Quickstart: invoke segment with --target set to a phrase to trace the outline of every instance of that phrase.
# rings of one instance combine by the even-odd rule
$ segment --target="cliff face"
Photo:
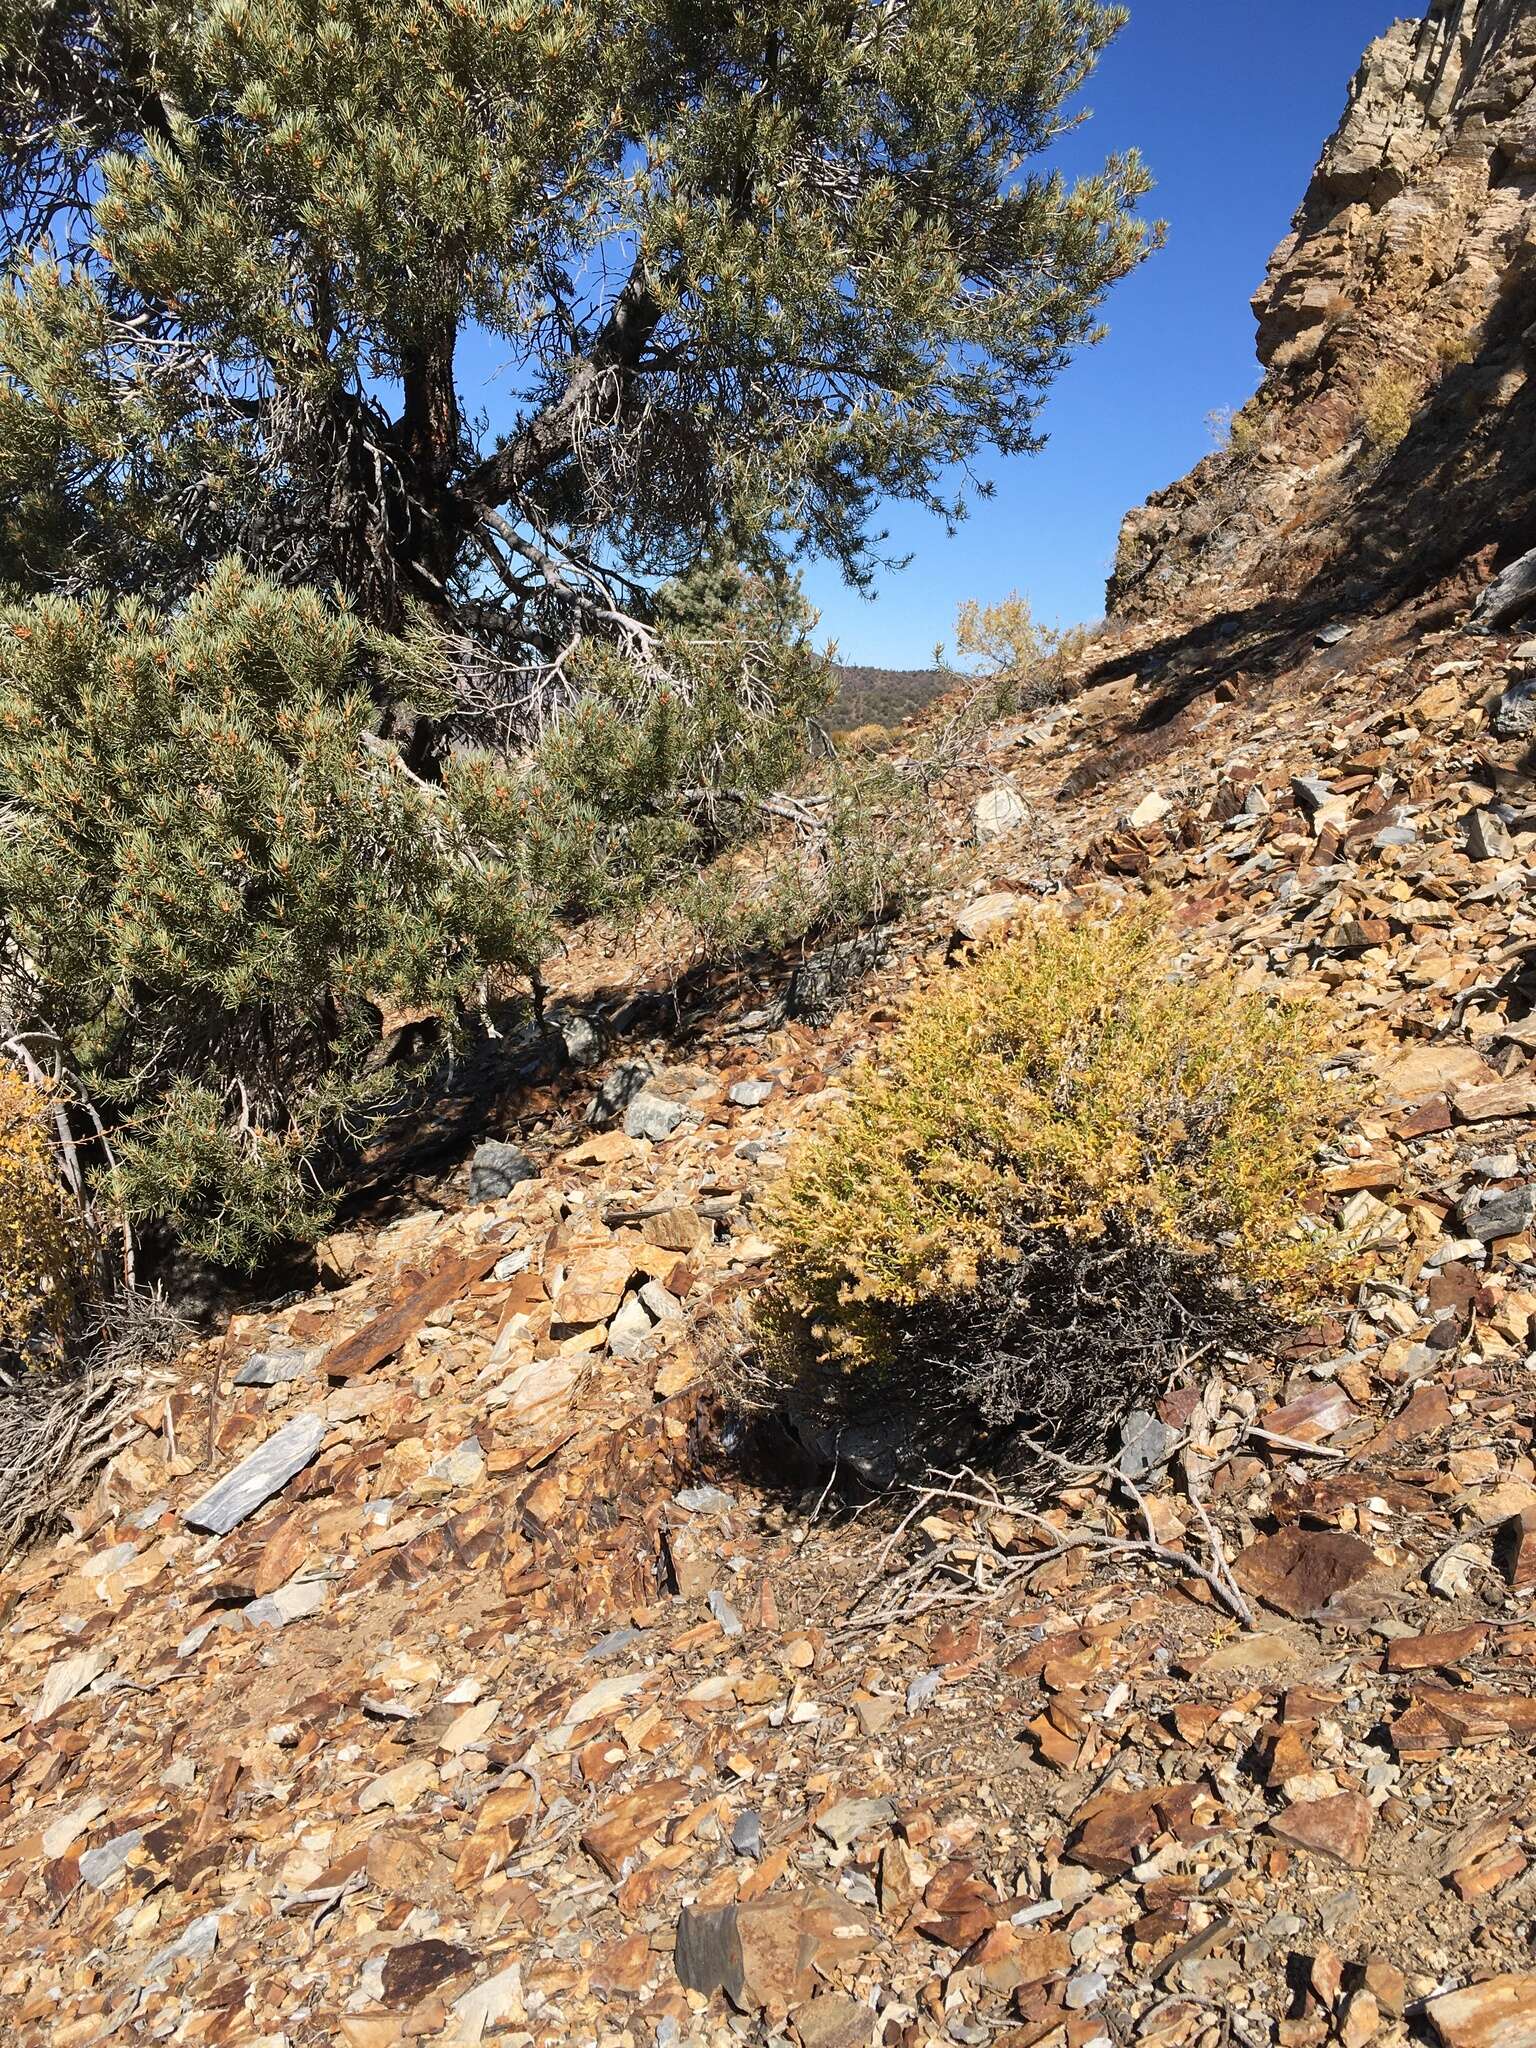
[[[1483,549],[1505,554],[1536,539],[1536,93],[1536,0],[1434,0],[1423,20],[1399,22],[1367,50],[1339,127],[1324,149],[1300,209],[1254,300],[1264,383],[1234,421],[1230,444],[1126,518],[1108,598],[1112,614],[1127,617],[1203,612],[1216,602],[1302,594],[1317,578],[1352,581],[1363,594],[1423,588]]]

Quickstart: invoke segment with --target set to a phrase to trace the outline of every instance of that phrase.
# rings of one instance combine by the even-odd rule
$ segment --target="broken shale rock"
[[[190,1527],[218,1535],[227,1534],[272,1498],[315,1458],[326,1436],[329,1424],[321,1413],[294,1417],[184,1511],[183,1518]]]
[[[1370,1545],[1339,1531],[1290,1528],[1249,1546],[1236,1561],[1233,1573],[1242,1589],[1276,1611],[1296,1619],[1311,1618],[1326,1609],[1332,1601],[1382,1570]]]
[[[809,1894],[787,1893],[721,1907],[687,1907],[680,1916],[675,1954],[676,1974],[687,1989],[710,1995],[721,1990],[739,2010],[750,2013],[765,2010],[782,2014],[809,1997],[812,1986],[811,1966],[817,1944],[803,1926]]]
[[[1536,2048],[1536,1973],[1504,1973],[1432,1999],[1425,2010],[1444,2048]]]

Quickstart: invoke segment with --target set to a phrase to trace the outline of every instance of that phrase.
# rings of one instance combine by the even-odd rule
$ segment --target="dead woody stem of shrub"
[[[62,1381],[23,1381],[0,1391],[0,1467],[6,1474],[5,1499],[0,1508],[0,1561],[51,1529],[66,1508],[77,1503],[105,1465],[142,1431],[130,1413],[142,1396],[142,1386],[105,1367]]]
[[[1150,1559],[1199,1580],[1246,1630],[1255,1628],[1254,1613],[1234,1578],[1220,1534],[1200,1498],[1192,1472],[1186,1470],[1186,1495],[1195,1513],[1210,1563],[1158,1540],[1148,1501],[1135,1482],[1112,1467],[1074,1468],[1078,1477],[1111,1479],[1128,1494],[1148,1533],[1143,1537],[1124,1536],[1088,1526],[1066,1533],[971,1469],[936,1475],[926,1486],[909,1488],[918,1498],[882,1547],[874,1570],[863,1583],[844,1619],[848,1626],[860,1629],[900,1625],[941,1607],[986,1605],[1029,1581],[1043,1565],[1085,1549],[1104,1555]],[[941,1544],[886,1582],[874,1604],[861,1613],[883,1579],[891,1554],[914,1523],[945,1503],[975,1506],[1030,1528],[1046,1539],[1045,1547],[1018,1558],[999,1549],[982,1533],[973,1530]]]

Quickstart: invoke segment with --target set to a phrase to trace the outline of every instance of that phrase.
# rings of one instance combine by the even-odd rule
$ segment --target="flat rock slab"
[[[249,1356],[235,1377],[234,1384],[237,1388],[267,1388],[292,1382],[310,1372],[321,1353],[315,1349],[286,1348],[256,1351]]]
[[[416,2006],[432,1991],[469,1973],[481,1960],[476,1952],[436,1938],[429,1938],[403,1944],[391,1950],[383,1963],[382,1982],[385,2003],[392,2011]]]
[[[239,1525],[294,1478],[317,1455],[329,1426],[323,1414],[313,1413],[294,1418],[184,1511],[183,1519],[190,1527],[222,1535]]]
[[[1430,2000],[1426,2012],[1445,2048],[1536,2048],[1536,1973],[1506,1973]]]
[[[606,1322],[618,1311],[634,1269],[633,1255],[617,1244],[584,1252],[573,1259],[564,1282],[555,1295],[555,1322],[562,1327],[583,1328]]]
[[[876,2016],[870,2007],[840,1994],[824,1994],[797,2008],[795,2024],[803,2048],[867,2048],[873,2039]]]
[[[813,1986],[811,1965],[816,1949],[802,1926],[807,1897],[799,1892],[780,1894],[718,1908],[686,1907],[680,1917],[675,1955],[677,1975],[686,1988],[709,1995],[720,1989],[740,2011],[753,2012],[770,2007],[783,2010],[808,1999]]]
[[[1114,1790],[1091,1801],[1076,1815],[1065,1853],[1066,1860],[1112,1878],[1122,1877],[1145,1855],[1152,1843],[1165,1833],[1182,1840],[1195,1826],[1199,1787],[1190,1781],[1134,1790]]]
[[[349,1378],[371,1370],[402,1347],[417,1331],[431,1312],[456,1300],[475,1282],[485,1277],[508,1251],[506,1243],[500,1241],[479,1245],[471,1251],[443,1256],[428,1275],[407,1275],[390,1306],[352,1335],[339,1341],[327,1354],[324,1369],[329,1378]]]
[[[1239,1556],[1233,1573],[1241,1587],[1273,1609],[1296,1619],[1315,1615],[1336,1598],[1382,1568],[1369,1546],[1359,1539],[1337,1531],[1311,1531],[1292,1528],[1253,1544]]]
[[[501,1200],[522,1183],[539,1178],[539,1168],[519,1146],[497,1140],[488,1140],[479,1145],[472,1156],[470,1178],[470,1200],[473,1205]]]
[[[1270,1821],[1271,1832],[1284,1844],[1318,1854],[1352,1869],[1364,1868],[1375,1818],[1368,1801],[1358,1792],[1345,1791],[1313,1801],[1293,1803]]]
[[[883,1798],[850,1798],[842,1800],[814,1823],[816,1829],[840,1850],[845,1850],[862,1835],[894,1819],[897,1810],[894,1800]]]
[[[1001,931],[1016,919],[1024,907],[1024,898],[1014,893],[994,892],[972,902],[956,917],[954,929],[955,938],[962,943],[976,944],[984,937]]]

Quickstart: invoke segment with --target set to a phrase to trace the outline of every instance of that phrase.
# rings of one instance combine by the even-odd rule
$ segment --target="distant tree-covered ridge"
[[[837,692],[831,709],[832,722],[841,730],[872,724],[893,726],[921,710],[956,683],[952,672],[936,668],[901,670],[864,665],[836,665]]]

